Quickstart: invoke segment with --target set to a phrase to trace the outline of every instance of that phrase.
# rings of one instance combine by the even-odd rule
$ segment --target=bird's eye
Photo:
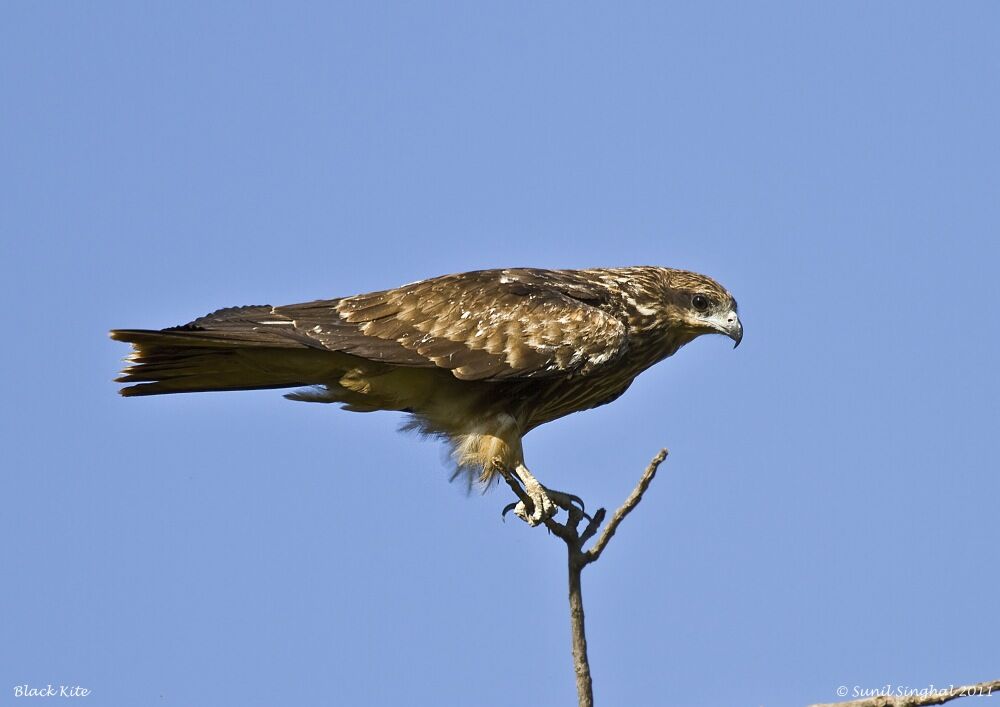
[[[696,294],[692,299],[692,306],[697,310],[702,312],[707,310],[709,306],[709,302],[708,298],[704,295],[700,294]]]

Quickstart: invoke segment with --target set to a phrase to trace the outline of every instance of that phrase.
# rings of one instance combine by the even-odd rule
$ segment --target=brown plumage
[[[114,330],[111,337],[134,345],[129,365],[117,381],[135,384],[120,390],[126,396],[187,392],[312,386],[286,396],[296,400],[339,403],[353,411],[398,410],[412,413],[412,427],[446,438],[452,445],[459,468],[478,470],[481,481],[488,482],[499,468],[523,468],[521,437],[534,427],[570,413],[608,403],[623,393],[639,373],[703,333],[722,333],[739,342],[743,334],[733,297],[712,278],[686,271],[646,266],[583,270],[501,269],[449,275],[369,294],[276,307],[256,306],[223,309],[179,327],[162,330]]]

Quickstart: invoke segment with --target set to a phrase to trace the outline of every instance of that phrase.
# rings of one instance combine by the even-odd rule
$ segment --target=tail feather
[[[119,391],[122,396],[138,396],[177,393],[266,389],[296,387],[318,384],[330,379],[338,369],[342,369],[341,355],[309,348],[293,340],[272,337],[268,340],[268,332],[238,331],[180,330],[116,330],[111,332],[111,338],[133,344],[133,352],[127,359],[128,365],[115,382],[135,384],[123,388]]]

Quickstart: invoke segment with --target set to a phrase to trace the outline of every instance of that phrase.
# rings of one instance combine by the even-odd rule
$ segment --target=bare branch
[[[588,657],[581,581],[582,569],[598,559],[622,520],[638,505],[660,466],[667,457],[668,451],[664,448],[651,461],[631,494],[616,512],[591,550],[583,551],[583,545],[597,533],[606,516],[606,509],[600,508],[592,518],[584,513],[581,500],[568,494],[549,492],[556,504],[567,512],[566,523],[561,523],[550,517],[543,520],[546,528],[565,542],[567,547],[569,594],[572,648],[579,703],[580,707],[593,707],[592,681]],[[501,468],[501,475],[530,514],[533,509],[533,502],[509,469]],[[588,522],[581,534],[579,527],[585,518]],[[505,514],[517,505],[512,504],[503,510]],[[582,507],[574,506],[574,501],[578,501]]]
[[[924,695],[922,690],[916,694],[895,696],[891,695],[881,695],[849,701],[833,703],[815,704],[810,707],[922,707],[928,705],[939,705],[965,696],[991,696],[994,691],[1000,692],[1000,680],[996,680],[963,686],[954,686],[928,692]]]
[[[606,510],[603,508],[599,508],[598,510],[590,521],[580,537],[580,543],[581,547],[585,543],[598,531],[606,516]]]
[[[600,508],[591,518],[573,504],[578,498],[565,494],[553,494],[558,505],[568,513],[564,524],[550,517],[543,520],[546,528],[565,542],[567,547],[571,635],[575,674],[580,707],[593,707],[593,689],[588,657],[581,581],[583,568],[599,559],[623,519],[638,506],[656,474],[659,467],[668,457],[668,449],[662,449],[650,462],[633,491],[615,512],[592,548],[583,551],[583,545],[598,532],[606,516],[606,509]],[[845,702],[816,704],[810,707],[920,707],[942,704],[961,697],[1000,693],[1000,680],[971,685],[945,688],[931,692],[920,690],[908,695],[879,695]],[[533,502],[509,469],[501,469],[502,476],[517,497],[529,511],[533,511]],[[588,522],[580,533],[580,525],[585,518]],[[504,512],[509,510],[516,504],[511,504]]]
[[[669,453],[665,447],[650,462],[635,488],[620,508],[616,511],[593,547],[583,553],[585,562],[588,564],[597,560],[615,533],[619,525],[624,519],[639,503],[654,477],[659,467],[664,461]]]
[[[568,594],[570,610],[572,651],[574,662],[574,669],[578,695],[578,707],[593,707],[593,689],[588,656],[581,577],[585,563],[579,562],[580,552],[567,542],[569,559],[568,570],[569,590]]]

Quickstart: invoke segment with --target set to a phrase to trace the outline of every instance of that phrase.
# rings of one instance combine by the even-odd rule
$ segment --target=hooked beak
[[[733,316],[734,320],[727,334],[730,338],[734,340],[734,350],[741,343],[743,336],[743,327],[738,317],[734,311]]]
[[[726,335],[734,341],[734,348],[738,347],[743,337],[743,327],[736,312],[732,310],[709,318],[708,322],[713,329],[719,333]]]

